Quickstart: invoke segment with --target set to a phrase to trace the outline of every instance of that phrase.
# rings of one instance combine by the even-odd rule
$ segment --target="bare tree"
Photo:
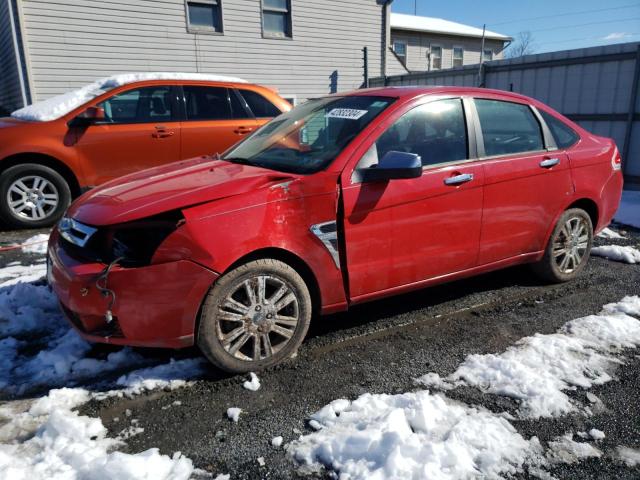
[[[510,46],[506,49],[505,54],[505,58],[512,58],[519,57],[530,54],[535,53],[536,47],[534,38],[530,31],[524,31],[519,33],[518,34]]]

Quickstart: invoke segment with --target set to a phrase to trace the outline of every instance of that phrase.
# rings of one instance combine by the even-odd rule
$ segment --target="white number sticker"
[[[357,120],[369,112],[367,110],[363,110],[344,108],[335,108],[326,114],[326,118],[336,118],[353,120]]]

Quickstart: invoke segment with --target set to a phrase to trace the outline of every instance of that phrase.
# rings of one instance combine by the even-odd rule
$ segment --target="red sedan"
[[[49,247],[49,280],[73,326],[88,340],[115,344],[177,348],[196,344],[215,365],[229,371],[244,372],[268,367],[293,355],[303,341],[311,319],[358,303],[519,264],[531,263],[534,272],[552,283],[574,279],[588,262],[593,235],[609,223],[619,204],[622,189],[621,158],[613,141],[587,132],[540,102],[517,94],[483,89],[441,87],[369,89],[312,100],[271,121],[219,158],[203,157],[151,169],[115,180],[89,192],[75,202],[53,232]]]

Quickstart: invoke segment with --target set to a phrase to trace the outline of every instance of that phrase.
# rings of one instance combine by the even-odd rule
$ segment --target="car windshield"
[[[347,145],[355,137],[377,116],[393,102],[394,98],[369,96],[351,96],[347,97],[327,97],[309,101],[277,117],[258,130],[255,134],[227,152],[222,159],[232,162],[243,163],[280,171],[303,174],[313,173],[326,168]]]

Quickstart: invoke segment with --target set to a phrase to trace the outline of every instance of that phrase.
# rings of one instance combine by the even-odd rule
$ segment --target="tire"
[[[211,363],[223,370],[234,373],[244,373],[265,369],[295,355],[308,330],[312,314],[312,303],[308,287],[300,275],[289,265],[274,259],[260,259],[241,265],[218,279],[207,295],[203,304],[197,338],[198,346]]]
[[[0,218],[7,226],[15,228],[39,228],[51,226],[61,218],[71,201],[71,192],[68,184],[60,174],[51,168],[37,164],[21,164],[9,168],[0,175]]]
[[[566,211],[561,215],[551,235],[543,257],[540,261],[532,265],[533,270],[541,279],[553,283],[567,282],[577,277],[587,264],[589,259],[593,241],[593,226],[590,216],[582,209],[574,208]]]

